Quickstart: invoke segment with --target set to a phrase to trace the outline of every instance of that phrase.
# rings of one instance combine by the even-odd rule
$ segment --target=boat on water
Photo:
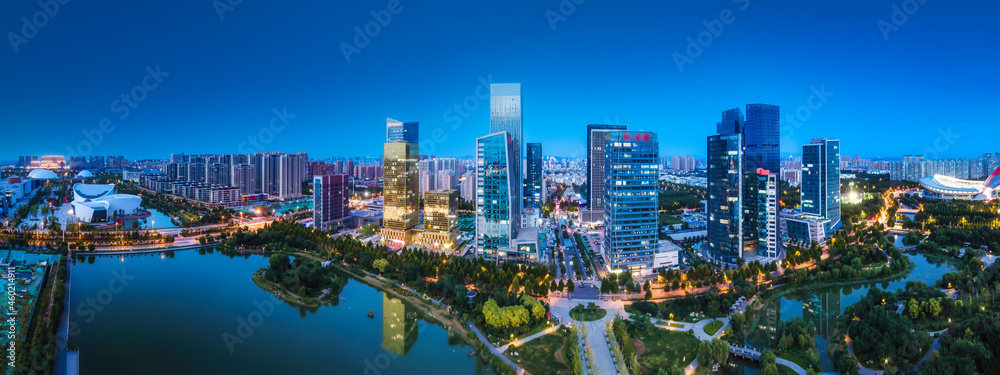
[[[368,316],[369,318],[373,318],[374,317],[374,313],[373,310],[369,310],[368,312]]]

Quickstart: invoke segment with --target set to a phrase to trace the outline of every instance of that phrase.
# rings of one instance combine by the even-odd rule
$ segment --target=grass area
[[[686,333],[660,329],[653,329],[646,332],[634,332],[633,337],[641,340],[642,352],[638,356],[638,364],[652,373],[659,369],[666,369],[675,363],[682,367],[686,366],[696,358],[699,342],[695,337]]]
[[[715,335],[718,331],[723,325],[723,321],[715,320],[717,321],[713,321],[706,325],[703,329],[705,333],[711,336]]]
[[[682,328],[685,326],[684,325],[676,323],[670,323],[661,321],[657,321],[656,324],[662,326],[676,328]]]
[[[585,309],[583,311],[571,310],[570,313],[570,317],[575,320],[580,321],[594,321],[599,320],[605,317],[607,313],[607,310],[598,308],[596,311]]]
[[[778,364],[779,374],[782,375],[798,375],[795,371],[788,367],[784,365]]]
[[[566,363],[561,352],[570,334],[566,332],[562,328],[551,333],[535,339],[524,344],[516,348],[509,348],[505,354],[507,357],[532,374],[569,374],[570,368]],[[512,355],[515,351],[518,355]]]
[[[805,352],[802,348],[795,348],[788,350],[783,350],[777,353],[777,357],[785,359],[797,364],[804,369],[808,368],[810,364]]]
[[[659,226],[681,224],[684,222],[675,216],[667,214],[659,214]]]
[[[550,325],[546,324],[541,324],[536,327],[521,335],[517,336],[517,339],[520,340],[524,338],[540,332],[551,327]]]

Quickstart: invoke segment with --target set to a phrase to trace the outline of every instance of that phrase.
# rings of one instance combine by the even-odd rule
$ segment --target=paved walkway
[[[498,348],[501,352],[505,352],[510,345],[520,346],[528,342],[553,332],[557,330],[562,325],[557,325],[559,326],[554,326],[547,329],[524,338],[516,340],[514,343],[504,345]]]
[[[471,323],[466,323],[467,327],[477,336],[479,340],[485,344],[493,354],[497,356],[505,362],[509,364],[514,368],[517,373],[521,374],[526,372],[515,363],[513,362],[504,355],[502,351],[492,345],[480,331]]]

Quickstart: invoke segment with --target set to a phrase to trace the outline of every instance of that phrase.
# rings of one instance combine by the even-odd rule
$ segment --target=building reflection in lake
[[[387,350],[400,355],[405,355],[417,340],[418,334],[418,322],[411,317],[408,320],[407,313],[412,313],[412,308],[402,300],[393,298],[383,293],[383,338],[382,347]]]
[[[838,288],[832,289],[815,293],[810,293],[803,298],[802,302],[803,318],[807,323],[811,324],[815,327],[817,335],[829,339],[836,328],[836,324],[837,320],[841,314],[841,295]]]

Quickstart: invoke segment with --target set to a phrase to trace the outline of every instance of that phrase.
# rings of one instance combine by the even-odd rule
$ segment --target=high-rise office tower
[[[735,265],[743,255],[742,196],[744,179],[742,175],[742,141],[740,132],[731,134],[709,136],[707,140],[707,179],[708,183],[707,216],[707,235],[709,256],[716,261]]]
[[[754,221],[758,224],[754,229],[756,233],[755,239],[759,242],[755,247],[759,257],[774,258],[778,257],[778,211],[779,199],[778,188],[780,179],[778,173],[759,168],[754,175],[755,177],[752,181],[755,187],[753,195],[745,196],[748,200],[747,204],[751,204],[757,207],[753,210],[757,216]]]
[[[542,168],[542,143],[527,143],[527,153],[526,174],[524,184],[524,208],[532,208],[540,210],[541,206],[544,202],[542,200],[542,181],[543,177]]]
[[[383,242],[390,242],[396,245],[404,246],[412,242],[415,228],[419,218],[419,180],[420,176],[418,167],[419,153],[419,146],[415,142],[418,138],[416,122],[404,124],[414,124],[401,133],[388,131],[387,134],[401,135],[397,137],[388,138],[384,146],[383,167],[384,204],[383,211],[383,228],[381,232]]]
[[[459,195],[457,190],[451,189],[440,189],[429,191],[425,194],[424,223],[424,231],[421,235],[422,246],[436,249],[447,250],[452,249],[459,236],[458,221],[458,203]]]
[[[588,124],[587,129],[587,154],[586,177],[588,191],[588,209],[581,212],[581,219],[585,222],[602,222],[604,218],[604,202],[605,162],[605,146],[609,138],[609,131],[626,130],[626,125],[614,125]]]
[[[512,239],[516,238],[519,225],[520,214],[516,209],[516,203],[519,199],[517,192],[522,188],[515,171],[514,144],[508,132],[504,131],[477,138],[476,185],[476,247],[487,259],[498,260],[505,255],[498,250],[508,247]]]
[[[613,131],[608,133],[608,139],[605,145],[605,165],[606,177],[604,181],[605,198],[604,202],[605,238],[604,251],[612,269],[629,271],[636,275],[653,266],[653,259],[659,243],[658,236],[658,179],[659,175],[658,154],[658,143],[655,133],[624,131]]]
[[[522,165],[524,145],[522,117],[521,83],[490,84],[490,134],[495,134],[501,132],[507,132],[510,139],[511,147],[510,153],[512,162],[510,166],[512,181],[516,188],[511,191],[513,199],[510,203],[513,207],[515,216],[519,217],[522,207],[522,188],[523,184]]]
[[[745,123],[745,119],[742,112],[738,107],[733,109],[727,110],[722,112],[722,120],[717,123],[717,134],[722,135],[741,134]]]
[[[419,144],[418,133],[419,122],[403,122],[389,118],[386,118],[386,143],[401,142],[406,143]]]
[[[839,161],[840,157],[839,140],[833,139],[813,139],[810,144],[802,145],[802,163],[801,204],[803,213],[818,216],[828,220],[824,227],[828,237],[833,229],[840,227],[840,169]]]
[[[328,230],[339,221],[342,221],[348,217],[350,212],[348,204],[349,197],[348,192],[348,186],[349,180],[348,176],[341,174],[333,175],[318,175],[313,177],[313,196],[314,218],[314,227],[323,230]]]
[[[744,140],[744,170],[750,173],[755,173],[759,167],[770,171],[780,171],[780,157],[779,153],[780,141],[780,110],[778,106],[766,104],[746,104],[746,117],[743,129]]]
[[[743,185],[745,191],[743,196],[755,200],[760,194],[760,180],[759,171],[763,170],[769,173],[780,171],[779,139],[780,136],[779,119],[780,110],[778,106],[765,104],[746,104],[746,119],[742,124],[743,159],[742,172],[746,180]],[[744,227],[743,234],[744,252],[755,251],[758,255],[768,253],[767,248],[759,245],[766,243],[768,239],[768,223],[765,219],[769,217],[769,213],[763,210],[767,206],[751,202],[754,204],[742,204],[743,216],[742,220]],[[723,113],[723,117],[726,122],[727,113]]]

